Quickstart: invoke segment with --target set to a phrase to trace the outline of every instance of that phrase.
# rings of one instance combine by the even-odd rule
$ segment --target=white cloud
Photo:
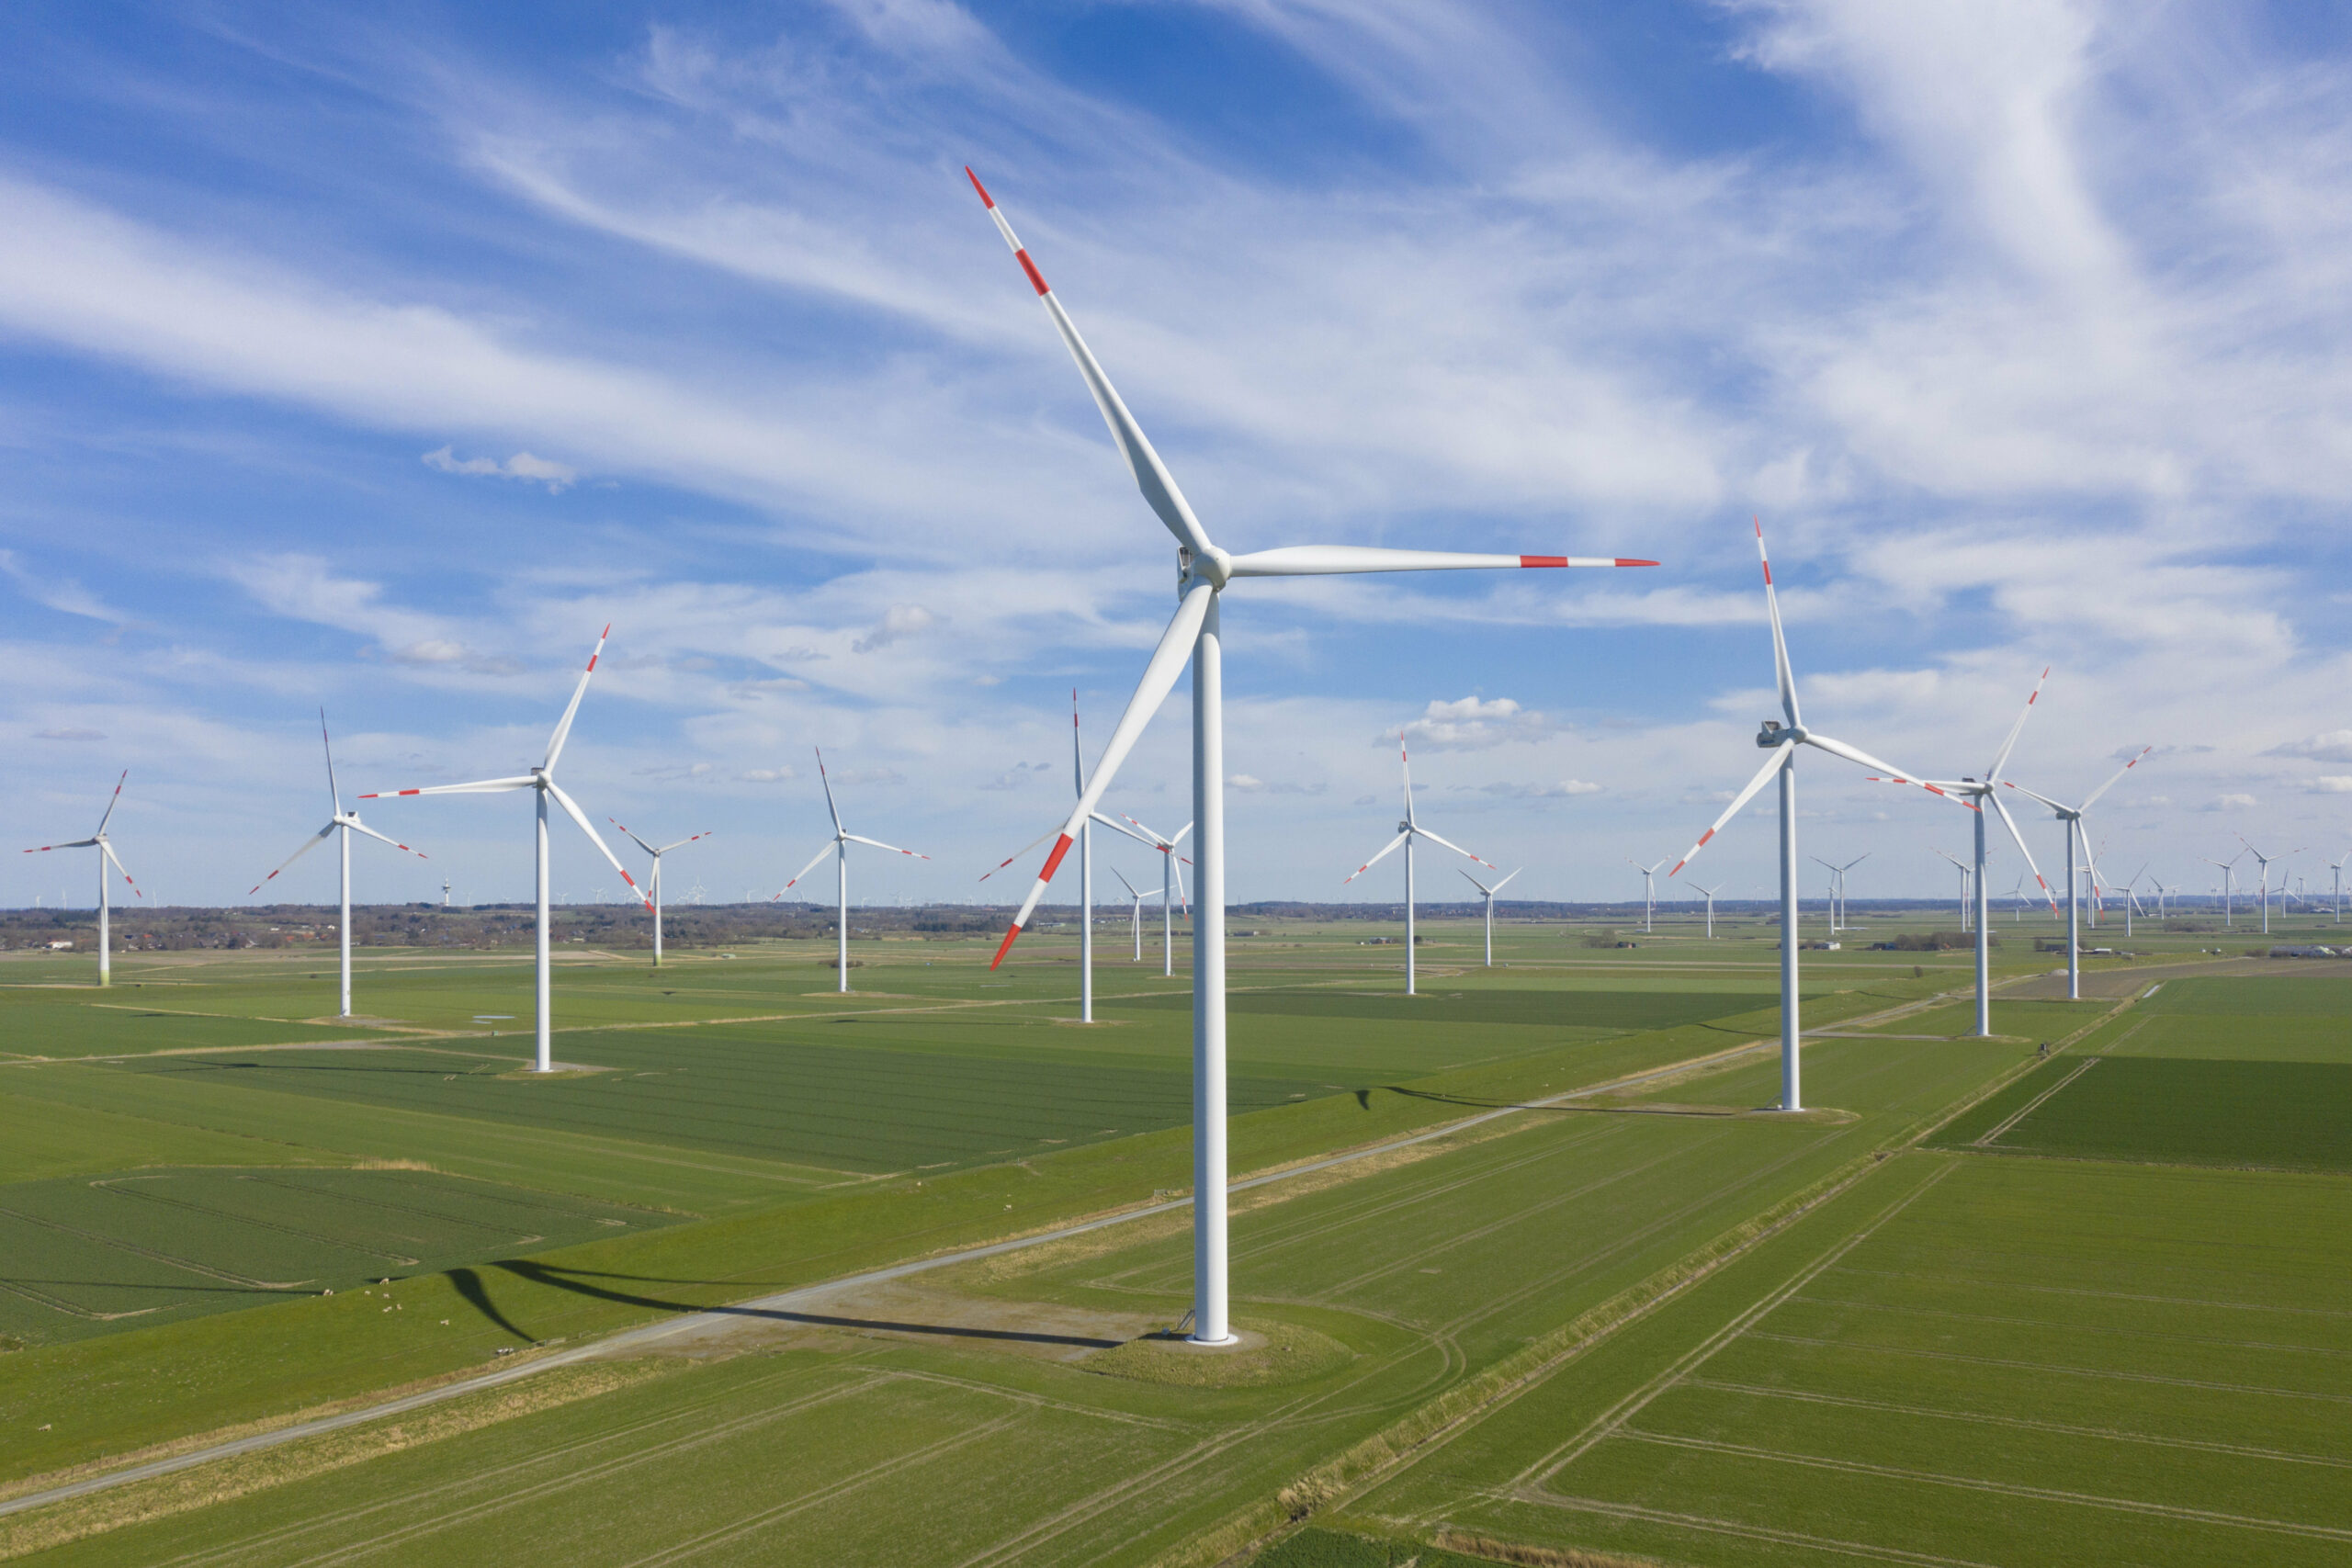
[[[863,654],[876,651],[888,647],[900,639],[944,624],[944,618],[920,604],[892,604],[880,623],[851,643],[852,651]]]
[[[46,607],[64,613],[117,625],[127,620],[73,578],[50,579],[40,576],[22,566],[12,550],[0,549],[0,570],[17,581],[28,597]]]
[[[2315,735],[2306,739],[2285,743],[2272,748],[2266,754],[2325,761],[2352,762],[2352,728]]]
[[[484,456],[461,460],[455,457],[453,446],[446,446],[424,455],[421,461],[441,472],[461,475],[500,477],[545,483],[550,493],[559,493],[577,481],[578,472],[567,465],[537,457],[526,451],[518,451],[503,462]]]
[[[37,731],[35,739],[61,742],[88,742],[102,741],[109,739],[106,733],[87,728],[59,728]]]
[[[1408,744],[1427,750],[1474,750],[1492,748],[1511,741],[1532,741],[1556,732],[1558,728],[1542,713],[1526,710],[1514,698],[1483,699],[1474,695],[1453,700],[1434,699],[1429,702],[1422,716],[1402,727]]]
[[[1502,798],[1526,800],[1575,797],[1602,793],[1604,786],[1600,784],[1571,778],[1546,784],[1503,782],[1491,783],[1482,785],[1456,785],[1456,790],[1470,790]]]
[[[2326,794],[2352,794],[2352,775],[2320,775],[2311,781],[2309,786],[2311,793]]]
[[[2217,796],[2197,808],[2202,812],[2226,812],[2252,808],[2259,804],[2255,795],[2242,793],[2226,793]]]

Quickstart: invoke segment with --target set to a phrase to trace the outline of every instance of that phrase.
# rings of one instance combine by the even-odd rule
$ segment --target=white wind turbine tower
[[[931,857],[848,832],[842,824],[823,764],[820,747],[816,749],[816,754],[824,793],[835,832],[820,852],[773,897],[777,900],[831,853],[837,858],[837,949],[838,991],[850,992],[848,947],[849,912],[846,883],[847,844],[856,842],[913,858],[927,859]]]
[[[1182,872],[1182,859],[1175,852],[1182,840],[1192,832],[1193,824],[1188,822],[1171,837],[1163,835],[1128,816],[1123,823],[1095,811],[1091,818],[1159,852],[1163,863],[1163,886],[1158,896],[1162,901],[1163,925],[1163,976],[1172,977],[1172,923],[1175,906],[1188,902]]]
[[[2007,780],[2004,784],[2052,809],[2055,817],[2065,825],[2067,863],[2066,874],[2069,896],[2066,912],[2068,999],[2079,999],[2079,899],[2075,853],[2078,843],[2086,861],[2091,860],[2084,820],[2087,809],[2154,750],[2152,745],[2143,748],[2084,799],[2080,805],[2073,807]]]
[[[1114,874],[1126,890],[1131,901],[1131,931],[1134,946],[1134,963],[1142,962],[1140,912],[1141,903],[1152,897],[1166,897],[1165,891],[1140,891],[1114,866]]]
[[[1816,857],[1811,857],[1830,873],[1830,898],[1829,925],[1830,934],[1836,935],[1848,927],[1843,924],[1845,905],[1845,879],[1848,872],[1870,856],[1867,852],[1855,861],[1839,865]]]
[[[1988,847],[1984,811],[1987,807],[1999,817],[2024,856],[2027,866],[2047,897],[2048,886],[2017,827],[1996,795],[2002,773],[2051,671],[2046,666],[1984,776],[1936,781],[1904,778],[1875,779],[1871,781],[1924,787],[1973,811],[1973,855],[1969,881],[1973,892],[1972,911],[1975,929],[1974,963],[1977,1036],[1990,1036],[1989,909],[1986,865]]]
[[[2270,886],[2267,876],[2268,867],[2274,861],[2284,862],[2293,854],[2302,852],[2301,848],[2278,857],[2267,857],[2240,834],[2241,841],[2258,862],[2261,874],[2260,894],[2263,934],[2270,934]],[[2284,891],[2285,880],[2282,873],[2281,891]]]
[[[2146,875],[2147,867],[2144,863],[2131,880],[2120,885],[2126,896],[2126,939],[2130,939],[2133,932],[2133,918],[2135,913],[2144,913],[2136,908],[2136,888],[2141,879]]]
[[[2334,879],[2334,888],[2332,905],[2332,924],[2342,924],[2341,882],[2343,870],[2348,860],[2352,860],[2352,854],[2335,862],[2326,863]]]
[[[1323,546],[1289,547],[1235,557],[1215,545],[1068,315],[977,176],[973,184],[1082,376],[1148,504],[1177,539],[1177,608],[1098,762],[1087,792],[1069,818],[992,962],[1001,963],[1072,841],[1147,724],[1173,688],[1189,653],[1193,665],[1194,809],[1201,901],[1194,917],[1194,1296],[1192,1338],[1200,1343],[1232,1344],[1227,1317],[1224,790],[1220,593],[1242,578],[1430,570],[1647,565],[1621,558],[1482,555]]]
[[[1960,910],[1961,929],[1964,932],[1970,929],[1970,893],[1973,872],[1968,863],[1937,847],[1933,852],[1954,865],[1958,870],[1960,877]]]
[[[610,630],[609,623],[602,631],[567,706],[553,731],[542,763],[523,775],[456,784],[427,786],[362,795],[359,799],[461,794],[485,794],[528,790],[535,793],[536,982],[536,1072],[551,1072],[551,1019],[548,804],[551,799],[568,815],[634,891],[637,885],[580,807],[555,782],[552,775]]]
[[[1718,889],[1701,886],[1694,882],[1691,886],[1693,890],[1702,895],[1705,899],[1705,935],[1711,940],[1713,935],[1713,904]]]
[[[1400,755],[1404,782],[1404,818],[1398,822],[1396,836],[1342,882],[1344,887],[1400,846],[1404,849],[1405,895],[1405,992],[1408,996],[1417,994],[1414,840],[1423,838],[1492,869],[1500,869],[1419,825],[1414,813],[1408,759],[1400,730]]]
[[[1644,933],[1651,933],[1654,905],[1654,874],[1657,868],[1665,863],[1664,859],[1646,867],[1627,856],[1626,863],[1639,872],[1643,878],[1645,889],[1644,905],[1645,914]]]
[[[663,934],[662,856],[673,851],[712,835],[710,830],[695,834],[687,839],[656,847],[608,815],[608,820],[651,857],[652,866],[649,880],[653,919],[653,966],[661,967],[663,955]]]
[[[1787,724],[1765,719],[1755,742],[1772,754],[1725,809],[1667,874],[1673,878],[1777,773],[1780,783],[1780,888],[1781,909],[1781,982],[1782,1111],[1802,1110],[1800,1045],[1795,757],[1800,745],[1809,745],[1863,766],[1893,774],[1896,770],[1860,750],[1804,728],[1759,520],[1756,523],[1756,537],[1764,581],[1779,695]]]
[[[141,899],[145,897],[122,865],[105,832],[127,780],[127,768],[119,778],[96,829],[88,839],[37,847],[22,852],[28,853],[47,852],[53,850],[89,847],[97,849],[98,903],[97,907],[98,986],[110,987],[110,907],[107,874],[109,862]],[[64,904],[64,896],[61,894],[60,908]]]
[[[1485,966],[1493,967],[1492,945],[1495,897],[1506,884],[1519,874],[1520,867],[1500,878],[1491,886],[1483,884],[1465,871],[1461,872],[1481,893],[1484,904]]]
[[[2224,904],[2225,929],[2233,929],[2233,881],[2234,866],[2244,856],[2242,852],[2240,855],[2232,857],[2230,861],[2224,862],[2207,857],[2198,857],[2204,862],[2222,869],[2225,875],[2222,894]]]
[[[340,958],[339,1017],[350,1017],[352,1010],[350,833],[356,831],[425,860],[426,855],[363,824],[356,812],[346,813],[341,804],[324,713],[321,709],[322,737],[330,784],[332,809],[330,820],[248,893],[250,898],[270,881],[331,835],[338,836],[340,853],[339,934]]]

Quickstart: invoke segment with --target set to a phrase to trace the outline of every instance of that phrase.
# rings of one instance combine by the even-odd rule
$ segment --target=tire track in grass
[[[1509,1495],[1541,1494],[1543,1484],[1736,1340],[1747,1336],[1750,1327],[1908,1208],[1951,1173],[1957,1165],[1948,1162],[1864,1224],[1847,1235],[1793,1277],[1767,1294],[1588,1426],[1575,1437],[1527,1466],[1502,1489]]]
[[[2260,1447],[2008,1416],[1924,1406],[1807,1391],[1690,1377],[1682,1386],[1763,1399],[1783,1400],[1905,1416],[2220,1454],[2264,1461],[2352,1469],[2352,1457],[2302,1453]]]
[[[2347,1309],[2197,1298],[2188,1298],[2108,1291],[1973,1276],[1952,1276],[1841,1267],[1829,1272],[1871,1278],[1916,1280],[1928,1284],[1987,1285],[2001,1289],[2147,1303],[2352,1319],[2352,1309]]]
[[[2000,1358],[1984,1357],[1903,1347],[1856,1345],[1850,1341],[1758,1332],[1747,1336],[1753,1340],[1834,1348],[1849,1354],[1859,1351],[2031,1371],[2240,1393],[2249,1393],[2352,1404],[2352,1394],[2253,1385]]]
[[[324,1530],[358,1522],[389,1510],[410,1511],[447,1497],[503,1483],[509,1477],[605,1446],[629,1440],[690,1418],[741,1391],[723,1391],[666,1412],[536,1451],[529,1457],[470,1472],[462,1477],[383,1501],[351,1506],[223,1545],[195,1550],[152,1564],[150,1568],[203,1568],[240,1561],[260,1549],[290,1544]],[[754,1389],[790,1375],[791,1369],[781,1369],[744,1385]],[[279,1483],[272,1479],[234,1493],[241,1496]],[[130,1523],[187,1510],[175,1507],[164,1514],[147,1515]]]
[[[1664,1434],[1621,1424],[1611,1435],[1618,1440],[1729,1456],[1826,1472],[1988,1494],[2007,1497],[2090,1507],[2187,1522],[2288,1535],[2310,1540],[2352,1543],[2352,1529],[2308,1524],[2173,1505],[1857,1461],[1796,1453],[1730,1442]]]
[[[2352,1357],[2352,1348],[2245,1340],[2116,1326],[2109,1325],[1966,1312],[1950,1309],[1799,1294],[1790,1300],[1820,1305],[1870,1312],[2065,1331],[2140,1340],[2339,1358]]]
[[[737,1437],[785,1418],[869,1390],[876,1384],[897,1381],[887,1373],[878,1373],[855,1382],[752,1413],[479,1502],[440,1513],[359,1542],[344,1544],[290,1562],[287,1568],[327,1568],[458,1526],[489,1518],[514,1507],[627,1473],[646,1465]],[[413,1508],[413,1495],[402,1497],[387,1506]]]
[[[1974,1146],[1990,1147],[2029,1116],[2069,1086],[2077,1078],[2098,1064],[2100,1057],[2093,1056],[2087,1058],[2051,1088],[2032,1099],[2022,1108],[1974,1140]]]
[[[1792,1530],[1595,1499],[1538,1493],[1519,1499],[1557,1510],[1593,1513],[1630,1522],[1661,1525],[1911,1566],[1915,1568],[2002,1568],[2006,1565],[1848,1540]]]
[[[840,1481],[761,1511],[733,1524],[683,1541],[651,1554],[632,1560],[625,1568],[657,1568],[695,1556],[710,1549],[729,1545],[793,1516],[862,1489],[906,1470],[995,1434],[1021,1421],[1021,1415],[1009,1415],[884,1461],[859,1475]]]

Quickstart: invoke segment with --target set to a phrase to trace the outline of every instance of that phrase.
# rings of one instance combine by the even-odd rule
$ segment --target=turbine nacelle
[[[1800,726],[1785,726],[1778,720],[1763,720],[1756,739],[1756,745],[1760,749],[1770,750],[1784,744],[1804,742],[1808,733]]]

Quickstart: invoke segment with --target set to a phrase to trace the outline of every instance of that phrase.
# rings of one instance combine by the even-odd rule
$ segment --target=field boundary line
[[[1815,1337],[1757,1333],[1758,1340],[1942,1360],[1969,1365],[1988,1366],[2035,1372],[2188,1388],[2244,1394],[2254,1394],[2338,1404],[2352,1404],[2352,1394],[2245,1384],[2013,1359],[1972,1356],[1957,1352],[1881,1345],[1855,1345],[1851,1341],[1825,1339]]]
[[[1959,1311],[1955,1309],[1801,1294],[1792,1298],[1808,1303],[1844,1308],[1860,1314],[1883,1313],[2039,1328],[2123,1338],[2169,1342],[2177,1344],[2339,1358],[2352,1357],[2352,1348],[2253,1341],[2127,1327],[2106,1324],[2072,1324],[2060,1320]]]
[[[1984,1284],[1999,1289],[2165,1304],[2341,1318],[2352,1317],[2352,1310],[2102,1291],[2028,1281],[1996,1280],[1972,1276],[1954,1276],[1882,1270],[1842,1269],[1835,1271],[1875,1278],[1917,1280],[1931,1283]]]
[[[2085,1059],[2057,1083],[2031,1100],[2022,1108],[1973,1142],[1973,1146],[1984,1147],[1990,1146],[2026,1118],[2101,1061],[2102,1057],[2093,1056]]]
[[[720,1326],[750,1317],[795,1312],[823,1293],[891,1281],[923,1272],[1061,1241],[1149,1217],[1191,1210],[1193,1200],[1189,1196],[1138,1205],[1023,1235],[957,1248],[624,1329],[582,1344],[539,1354],[525,1352],[505,1367],[449,1374],[447,1382],[405,1395],[286,1425],[0,1499],[0,1517],[311,1436],[383,1418],[585,1359],[625,1354],[677,1335]],[[1351,1164],[1446,1137],[1495,1120],[1555,1106],[1575,1098],[1688,1070],[1688,1061],[1617,1077],[1596,1085],[1483,1111],[1415,1134],[1265,1171],[1228,1183],[1228,1193],[1237,1193]],[[1702,1060],[1717,1061],[1777,1045],[1777,1041],[1758,1041],[1711,1054]],[[15,1485],[37,1483],[40,1477],[25,1477]]]
[[[2020,1498],[2103,1508],[2170,1519],[2279,1533],[2325,1540],[2352,1541],[2352,1529],[2308,1524],[2132,1499],[1815,1455],[1795,1453],[1735,1443],[1648,1432],[1640,1428],[1621,1427],[1615,1434],[1623,1439],[1695,1451],[1729,1455],[1846,1474],[1895,1480]]]
[[[1957,1165],[1944,1161],[1920,1183],[1888,1205],[1781,1285],[1751,1305],[1591,1423],[1575,1438],[1526,1466],[1504,1489],[1512,1495],[1541,1484],[1620,1429],[1637,1414],[1742,1336],[1753,1325],[1949,1176]]]
[[[2235,1456],[2337,1468],[2352,1468],[2352,1457],[2312,1454],[2206,1439],[2188,1438],[1979,1412],[1951,1410],[1793,1389],[1694,1378],[1686,1380],[1683,1386],[1754,1396],[2009,1427],[2113,1441],[2221,1453]]]
[[[1916,1568],[2000,1568],[1993,1563],[1813,1535],[1803,1532],[1594,1499],[1545,1495],[1523,1500],[1561,1510],[1596,1513],[1635,1522],[1664,1525],[1781,1544],[1800,1546],[1839,1554],[1912,1565]]]

